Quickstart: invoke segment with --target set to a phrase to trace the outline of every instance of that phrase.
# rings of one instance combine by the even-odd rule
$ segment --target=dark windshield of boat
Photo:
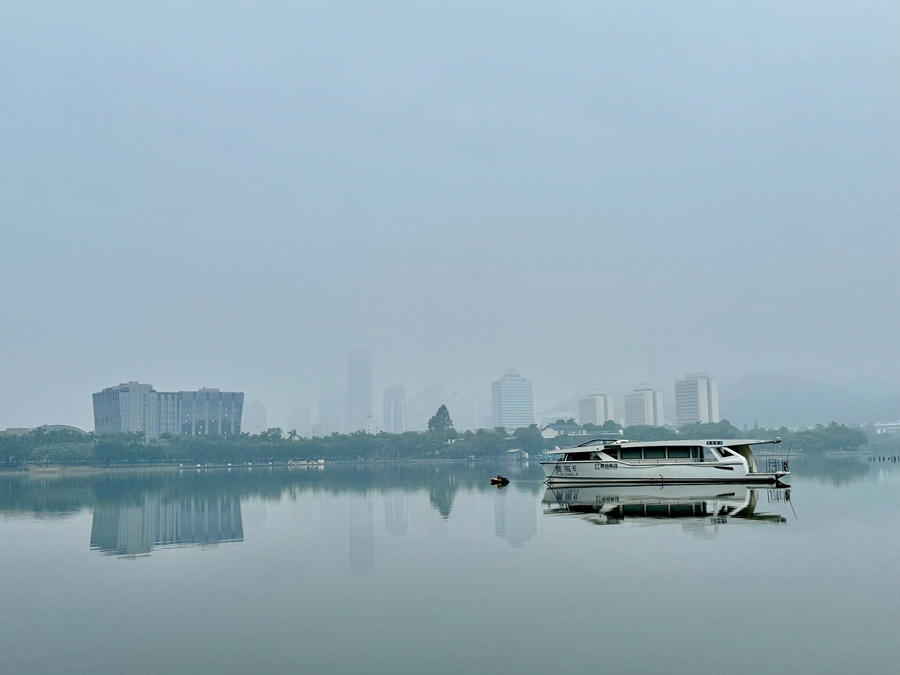
[[[586,452],[569,452],[566,457],[566,461],[596,461],[600,459],[600,455],[596,452]]]

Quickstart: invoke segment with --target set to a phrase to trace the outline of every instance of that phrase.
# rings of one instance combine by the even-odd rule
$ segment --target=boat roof
[[[781,442],[780,438],[766,440],[758,439],[687,439],[652,441],[632,441],[625,439],[613,439],[595,438],[583,442],[573,448],[560,449],[552,452],[565,452],[574,451],[578,449],[598,445],[607,446],[605,445],[616,446],[626,445],[633,446],[687,446],[691,447],[702,446],[714,447],[719,446],[730,447],[746,445],[777,444]]]

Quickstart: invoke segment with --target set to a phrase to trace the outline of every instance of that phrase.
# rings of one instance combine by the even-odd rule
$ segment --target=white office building
[[[720,421],[718,387],[716,380],[711,378],[704,372],[688,373],[683,380],[675,381],[676,425],[680,426],[697,423],[715,423]]]
[[[134,432],[144,433],[147,439],[157,439],[161,434],[197,436],[201,435],[239,436],[241,432],[244,404],[244,394],[240,392],[222,392],[217,389],[203,388],[197,391],[158,392],[150,385],[132,381],[108,388],[93,394],[94,428],[98,435],[115,433]]]
[[[663,398],[660,392],[651,387],[643,386],[637,388],[630,394],[624,396],[624,426],[644,425],[664,426]]]
[[[493,423],[495,427],[503,427],[510,431],[523,427],[527,427],[534,423],[533,396],[533,390],[531,382],[517,373],[511,366],[504,376],[499,380],[492,383],[492,401]]]
[[[615,406],[613,398],[604,393],[595,392],[579,400],[578,408],[579,416],[579,423],[583,425],[588,424],[601,425],[610,420],[615,420]]]

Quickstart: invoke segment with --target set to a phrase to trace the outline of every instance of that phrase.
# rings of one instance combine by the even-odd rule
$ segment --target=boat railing
[[[765,461],[766,473],[770,473],[787,472],[789,465],[787,459],[773,458],[766,458]]]

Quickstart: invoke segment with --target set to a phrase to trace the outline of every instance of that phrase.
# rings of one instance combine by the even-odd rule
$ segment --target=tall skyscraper
[[[147,439],[156,439],[162,434],[231,436],[240,434],[243,414],[243,392],[222,392],[217,389],[203,388],[197,391],[165,392],[156,392],[151,385],[134,382],[128,382],[93,394],[93,403],[96,433],[143,432]]]
[[[645,425],[662,426],[664,422],[663,405],[663,398],[661,393],[651,387],[644,386],[636,388],[632,393],[624,396],[624,426]]]
[[[580,424],[588,424],[601,425],[610,420],[615,420],[615,410],[614,399],[608,396],[604,393],[596,392],[585,397],[579,400],[579,420]]]
[[[365,430],[368,418],[372,416],[372,361],[370,353],[363,349],[354,349],[348,357],[348,391],[349,413],[349,428],[350,432]]]
[[[407,416],[405,390],[403,386],[399,385],[394,385],[387,388],[384,393],[383,400],[383,427],[385,432],[396,434],[403,433],[406,429]]]
[[[533,391],[531,382],[517,373],[511,366],[504,376],[499,380],[492,383],[492,408],[494,425],[505,427],[509,432],[521,427],[526,427],[534,423],[533,400]]]
[[[685,378],[675,382],[676,415],[676,424],[680,426],[696,423],[715,423],[720,421],[718,390],[717,382],[704,372],[687,373]]]

